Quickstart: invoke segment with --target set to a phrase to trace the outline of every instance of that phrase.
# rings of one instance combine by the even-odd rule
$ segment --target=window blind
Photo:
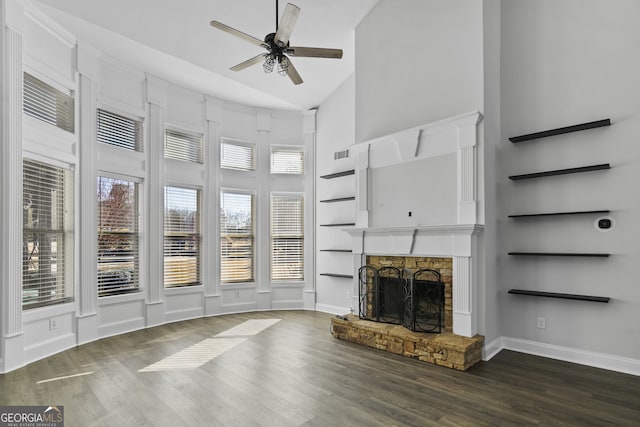
[[[221,144],[221,167],[229,169],[244,170],[246,171],[255,170],[255,145],[249,144],[236,143],[227,141],[223,141]]]
[[[24,160],[23,167],[23,309],[32,308],[55,303],[70,302],[73,298],[73,234],[72,230],[73,218],[72,210],[73,204],[73,192],[70,186],[73,181],[71,171],[31,160]]]
[[[139,289],[139,239],[138,216],[138,184],[127,180],[104,177],[97,177],[98,205],[98,296],[104,296],[135,291]]]
[[[272,147],[271,152],[271,174],[304,174],[304,148],[296,148],[292,147],[284,148]]]
[[[143,151],[143,135],[142,122],[137,120],[131,119],[105,110],[97,109],[97,141],[103,143],[125,149],[141,152]]]
[[[254,280],[254,209],[253,196],[249,194],[222,192],[221,197],[220,227],[221,233],[221,279],[223,283],[246,282]]]
[[[74,132],[74,101],[71,90],[61,91],[49,85],[25,72],[23,75],[23,111],[25,114],[60,128],[69,132]]]
[[[203,164],[203,139],[201,135],[192,134],[168,129],[165,131],[164,142],[164,156],[166,158]]]
[[[164,288],[179,286],[194,285],[200,284],[200,191],[192,189],[165,186],[164,209]]]
[[[295,194],[272,194],[271,199],[271,280],[304,280],[304,228],[303,217],[304,211],[303,196]]]

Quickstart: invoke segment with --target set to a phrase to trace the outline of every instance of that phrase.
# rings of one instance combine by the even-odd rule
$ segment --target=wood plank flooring
[[[64,405],[66,426],[434,426],[557,425],[586,426],[640,426],[640,377],[632,376],[503,350],[491,361],[478,364],[466,372],[460,372],[334,339],[329,332],[330,316],[320,312],[278,311],[229,315],[179,322],[108,338],[69,350],[0,377],[0,405]],[[137,372],[143,368],[248,320],[281,318],[282,320],[198,368],[155,372]],[[41,383],[37,382],[78,374],[87,374]]]

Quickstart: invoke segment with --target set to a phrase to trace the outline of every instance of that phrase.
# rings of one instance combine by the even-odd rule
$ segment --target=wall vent
[[[344,158],[348,158],[349,156],[349,149],[341,151],[339,151],[334,153],[334,160],[342,159]]]

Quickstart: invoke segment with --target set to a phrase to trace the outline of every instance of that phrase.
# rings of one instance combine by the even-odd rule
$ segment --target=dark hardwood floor
[[[228,315],[175,323],[104,339],[69,350],[0,377],[0,405],[64,405],[66,426],[401,426],[587,425],[640,425],[640,377],[633,376],[507,351],[502,352],[489,362],[482,362],[466,372],[455,371],[334,339],[329,333],[330,315],[315,312],[279,311]],[[146,372],[138,371],[250,319],[283,319],[197,368]]]

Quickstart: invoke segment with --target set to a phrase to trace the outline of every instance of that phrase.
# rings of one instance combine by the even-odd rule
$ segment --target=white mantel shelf
[[[354,254],[381,255],[405,255],[416,256],[449,257],[457,256],[470,257],[473,251],[475,237],[485,226],[477,224],[453,224],[446,225],[387,227],[376,227],[343,229],[352,237],[352,250]]]
[[[397,227],[376,227],[354,228],[344,229],[342,230],[352,235],[365,232],[369,234],[387,234],[404,233],[423,232],[429,234],[467,234],[476,232],[483,229],[485,226],[478,224],[453,224],[451,225],[421,225]]]

